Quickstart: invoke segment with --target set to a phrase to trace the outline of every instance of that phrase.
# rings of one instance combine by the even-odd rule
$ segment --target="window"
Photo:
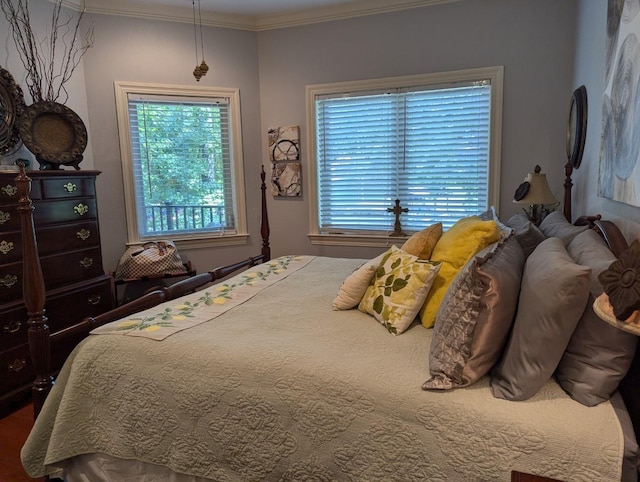
[[[400,216],[403,232],[414,232],[436,222],[442,222],[445,229],[462,217],[479,213],[499,201],[500,136],[502,81],[502,67],[439,74],[311,86],[307,87],[312,188],[311,239],[317,244],[343,244],[350,236],[354,244],[368,245],[366,239],[385,238],[394,230],[395,216],[392,211],[396,198],[407,211]]]
[[[160,238],[169,238],[192,247],[213,244],[238,244],[246,238],[239,117],[239,95],[237,90],[198,88],[117,82],[115,87],[126,203],[129,242],[140,242]]]

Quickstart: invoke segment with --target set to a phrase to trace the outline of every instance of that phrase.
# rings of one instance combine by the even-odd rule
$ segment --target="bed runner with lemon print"
[[[173,334],[213,319],[234,307],[250,299],[264,289],[285,278],[290,274],[304,267],[316,257],[314,256],[283,256],[252,268],[222,283],[213,285],[204,290],[164,303],[131,316],[104,325],[93,330],[90,334],[136,336],[148,338],[160,341]]]

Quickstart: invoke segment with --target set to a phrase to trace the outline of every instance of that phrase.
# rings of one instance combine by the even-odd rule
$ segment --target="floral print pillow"
[[[358,307],[360,311],[370,314],[383,325],[393,334],[400,334],[410,326],[424,302],[434,279],[440,268],[440,264],[425,260],[419,260],[417,256],[411,255],[394,246],[383,257],[377,270]]]

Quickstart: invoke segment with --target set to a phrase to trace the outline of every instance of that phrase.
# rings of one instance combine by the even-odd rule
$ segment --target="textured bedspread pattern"
[[[330,306],[341,282],[363,261],[320,257],[218,317],[168,337],[162,342],[137,337],[91,336],[78,346],[64,367],[22,452],[23,464],[32,477],[56,473],[74,455],[96,452],[166,466],[177,472],[222,481],[251,480],[329,480],[432,481],[508,480],[511,469],[542,474],[563,480],[611,481],[620,479],[623,441],[620,427],[609,401],[590,409],[570,399],[554,381],[525,403],[493,399],[486,378],[467,388],[445,392],[423,392],[421,385],[427,375],[431,332],[417,323],[400,336],[393,336],[373,318],[357,310],[334,312]]]

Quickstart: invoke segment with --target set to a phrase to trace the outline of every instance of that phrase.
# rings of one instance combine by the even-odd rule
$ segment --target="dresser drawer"
[[[91,219],[97,219],[97,210],[95,198],[83,199],[79,198],[59,201],[40,201],[34,202],[34,209],[33,214],[35,226],[40,226],[48,224],[70,222]],[[19,212],[17,210],[17,204],[7,204],[5,205],[0,205],[0,231],[4,231],[19,230],[21,224]]]
[[[63,198],[95,196],[95,183],[93,178],[63,178],[56,179],[41,179],[42,199],[58,199]]]
[[[104,275],[98,282],[90,284],[80,284],[77,288],[59,293],[47,294],[47,300],[45,308],[45,313],[50,332],[54,333],[77,323],[87,316],[96,316],[113,308],[112,279]],[[16,347],[27,342],[28,330],[27,321],[28,317],[26,307],[21,303],[13,303],[5,310],[0,311],[0,349],[0,353]]]
[[[91,317],[96,316],[113,308],[114,302],[111,281],[111,277],[105,277],[104,281],[98,284],[78,290],[66,293],[65,295],[51,300],[47,305],[46,310],[46,314],[50,322],[50,328],[53,333],[73,325],[79,322],[87,316]]]
[[[73,199],[57,201],[40,201],[35,203],[34,218],[34,225],[41,226],[45,224],[58,223],[91,219],[97,219],[97,210],[95,198],[89,198],[87,199]]]
[[[13,304],[14,307],[0,313],[0,353],[16,347],[27,342],[27,333],[28,329],[27,322],[28,317],[26,307],[22,304]]]
[[[66,250],[81,249],[95,246],[99,246],[100,242],[97,220],[87,220],[87,221],[59,226],[55,226],[45,227],[37,230],[38,249],[41,256]]]
[[[84,280],[103,275],[101,252],[99,247],[95,247],[87,249],[69,252],[63,254],[41,257],[40,261],[45,282],[46,289],[50,290],[72,282]]]
[[[5,232],[0,231],[0,265],[18,261],[22,259],[22,250],[21,235],[19,231]]]
[[[0,302],[22,298],[22,263],[18,262],[16,263],[8,264],[0,267]]]
[[[53,226],[37,229],[38,250],[40,255],[42,256],[67,250],[80,249],[99,245],[100,241],[97,221],[93,220],[59,226]],[[18,231],[4,232],[0,231],[0,265],[16,262],[22,260],[22,250],[21,233]]]
[[[40,262],[45,282],[46,289],[50,290],[68,284],[104,275],[100,247],[89,248],[89,249],[73,251],[61,254],[40,257]],[[0,266],[0,302],[22,298],[22,289],[23,269],[21,261]]]
[[[9,176],[7,175],[0,176],[0,204],[9,203],[16,203],[19,199],[18,190],[15,181],[15,177],[17,177],[17,173],[13,173]],[[31,183],[31,191],[29,195],[32,200],[41,199],[41,194],[40,183],[36,181]]]
[[[0,353],[0,392],[5,393],[10,391],[32,383],[35,377],[35,372],[30,357],[29,349],[27,343],[10,350]]]
[[[17,210],[17,204],[7,204],[3,205],[0,205],[0,231],[11,230],[20,230],[21,223],[20,219],[20,215]]]

